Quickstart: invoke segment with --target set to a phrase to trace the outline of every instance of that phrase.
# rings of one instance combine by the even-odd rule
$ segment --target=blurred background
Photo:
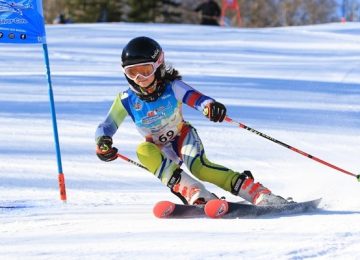
[[[241,27],[273,27],[303,25],[325,23],[333,22],[360,21],[360,0],[246,0],[170,0],[43,0],[46,21],[48,24],[57,23],[85,23],[108,22],[130,22],[163,23],[202,24]]]

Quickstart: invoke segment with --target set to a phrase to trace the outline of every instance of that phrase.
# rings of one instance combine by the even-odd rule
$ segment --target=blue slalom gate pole
[[[58,170],[58,176],[61,200],[66,201],[65,181],[62,167],[60,149],[58,134],[54,101],[51,79],[50,66],[47,44],[46,43],[46,36],[45,23],[42,4],[43,0],[4,0],[0,0],[0,43],[17,44],[21,45],[28,44],[42,44],[43,48],[48,80],[50,104],[53,129],[56,151]]]
[[[58,171],[58,179],[59,183],[60,197],[62,201],[66,202],[66,195],[65,180],[62,167],[61,154],[59,141],[57,124],[54,98],[53,94],[51,77],[50,66],[48,51],[47,44],[43,42],[44,60],[45,58],[46,70],[49,92],[50,106],[51,112],[52,122],[54,138],[55,144],[57,161]]]

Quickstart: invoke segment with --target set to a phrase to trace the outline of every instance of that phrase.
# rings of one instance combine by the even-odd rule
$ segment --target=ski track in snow
[[[320,210],[302,215],[264,217],[257,219],[215,220],[210,219],[160,220],[152,216],[152,207],[159,200],[179,201],[150,174],[120,160],[105,164],[95,157],[94,132],[96,127],[104,118],[117,92],[126,88],[126,82],[121,72],[120,56],[123,46],[133,37],[145,35],[155,38],[164,47],[166,60],[181,72],[185,81],[202,92],[226,104],[230,117],[288,144],[359,175],[360,79],[360,23],[260,29],[217,28],[191,25],[142,24],[116,23],[112,24],[82,24],[47,26],[51,68],[68,201],[65,205],[59,198],[57,172],[47,88],[41,46],[0,45],[1,60],[0,69],[0,258],[6,259],[155,259],[360,259],[360,224],[360,184],[355,179],[266,140],[250,132],[225,123],[213,124],[196,111],[184,107],[185,118],[196,127],[203,141],[209,159],[240,171],[250,169],[257,180],[272,189],[274,193],[300,201],[323,197]],[[115,136],[115,144],[122,153],[134,159],[136,146],[142,140],[128,118]],[[205,184],[210,190],[233,201],[240,200],[210,184]]]

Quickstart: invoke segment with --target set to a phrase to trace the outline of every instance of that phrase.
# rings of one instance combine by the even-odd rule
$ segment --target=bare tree
[[[120,21],[143,22],[186,23],[199,23],[198,15],[193,11],[199,3],[199,0],[95,0],[44,0],[44,5],[46,20],[50,24],[56,16],[62,13],[69,17],[75,22],[113,22]],[[287,26],[311,24],[331,22],[335,20],[336,14],[336,10],[339,6],[335,0],[237,0],[240,6],[243,27],[266,27]],[[353,20],[358,17],[360,7],[359,0],[344,0],[347,4],[347,11],[349,18]],[[221,0],[216,1],[221,5]]]
[[[343,0],[342,3],[342,10],[344,18],[349,21],[360,21],[360,0]]]
[[[46,22],[49,23],[53,23],[54,20],[58,15],[67,13],[66,2],[65,0],[44,0],[43,3],[44,13]]]
[[[240,3],[244,26],[249,27],[289,26],[321,23],[333,21],[335,12],[336,4],[335,0],[270,0],[266,1],[258,0],[241,0]]]

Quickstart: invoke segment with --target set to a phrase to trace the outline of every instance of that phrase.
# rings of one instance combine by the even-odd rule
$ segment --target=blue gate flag
[[[46,43],[46,38],[44,20],[42,4],[42,0],[0,0],[0,43],[16,43],[20,44],[33,43]]]
[[[0,43],[29,44],[36,44],[34,43],[42,44],[43,48],[49,91],[50,107],[53,125],[54,139],[57,158],[59,187],[61,200],[66,201],[65,181],[62,167],[60,147],[57,127],[55,105],[53,94],[51,78],[50,64],[48,50],[46,41],[46,37],[44,20],[42,4],[42,0],[0,0]]]

